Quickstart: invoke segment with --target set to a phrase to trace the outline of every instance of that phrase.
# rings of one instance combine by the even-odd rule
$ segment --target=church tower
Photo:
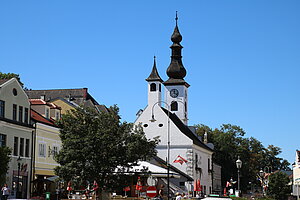
[[[146,80],[148,83],[148,106],[151,107],[156,103],[158,102],[158,105],[161,105],[161,84],[163,81],[159,75],[156,66],[156,59],[154,55],[154,62],[151,74],[149,76]]]
[[[178,118],[182,120],[183,123],[187,125],[188,115],[187,105],[188,101],[188,88],[190,85],[183,79],[186,75],[186,70],[183,65],[182,60],[181,51],[183,47],[181,46],[180,42],[182,41],[182,37],[179,31],[177,20],[178,22],[177,11],[176,14],[176,25],[173,33],[170,40],[174,43],[170,47],[172,51],[170,66],[167,69],[167,74],[169,79],[163,83],[165,86],[165,99],[169,106],[170,104],[170,111],[178,116]]]

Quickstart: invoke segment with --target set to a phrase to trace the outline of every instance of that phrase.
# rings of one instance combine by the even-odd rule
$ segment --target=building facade
[[[300,195],[300,150],[296,150],[295,161],[295,163],[293,165],[293,194],[294,196],[298,196],[299,199]]]
[[[6,181],[10,188],[12,189],[11,196],[15,198],[28,198],[30,194],[30,180],[31,174],[32,152],[33,127],[30,123],[30,104],[27,96],[17,79],[13,78],[8,80],[0,80],[0,127],[1,145],[11,148],[12,152]]]

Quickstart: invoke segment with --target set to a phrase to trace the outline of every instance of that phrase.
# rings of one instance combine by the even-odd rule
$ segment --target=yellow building
[[[54,184],[51,185],[51,182],[46,178],[55,177],[54,168],[59,165],[54,159],[54,156],[57,154],[61,147],[61,141],[59,135],[59,128],[55,124],[55,120],[60,119],[60,108],[52,103],[48,103],[43,100],[39,99],[30,99],[31,105],[31,118],[34,122],[35,127],[34,138],[34,145],[33,170],[33,189],[32,187],[33,196],[41,195],[45,192],[49,192],[54,191]]]

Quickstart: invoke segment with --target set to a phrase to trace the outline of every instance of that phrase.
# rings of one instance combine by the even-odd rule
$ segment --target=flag
[[[176,163],[180,163],[182,166],[182,164],[187,162],[188,161],[179,155],[177,157],[173,162]]]
[[[194,191],[202,191],[200,181],[200,179],[198,179],[194,181]]]
[[[141,181],[139,176],[138,178],[137,185],[136,186],[136,190],[142,190],[142,186]]]

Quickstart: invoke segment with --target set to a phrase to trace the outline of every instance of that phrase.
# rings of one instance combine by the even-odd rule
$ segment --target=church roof
[[[154,55],[154,62],[151,74],[149,76],[146,80],[147,81],[156,81],[163,82],[163,81],[159,75],[156,67],[156,59]]]
[[[184,124],[178,117],[176,114],[170,112],[166,109],[162,107],[161,107],[164,112],[169,116],[171,121],[178,127],[180,131],[192,140],[193,140],[193,143],[203,148],[213,152],[214,150],[209,147],[205,144],[191,131],[189,127]]]

